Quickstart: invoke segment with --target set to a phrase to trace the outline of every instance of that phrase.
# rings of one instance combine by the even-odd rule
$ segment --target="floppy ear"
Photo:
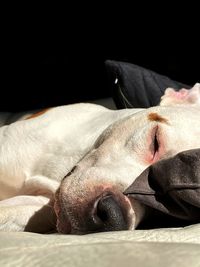
[[[188,90],[184,88],[179,91],[176,91],[172,88],[167,88],[164,95],[161,98],[160,106],[165,106],[186,105],[200,106],[200,83],[196,83],[192,88]]]
[[[131,198],[135,199],[151,208],[160,212],[182,220],[186,222],[200,222],[200,197],[199,199],[200,191],[200,149],[189,150],[184,151],[170,158],[161,160],[150,166],[136,179],[130,187],[125,190],[124,194],[129,196]]]

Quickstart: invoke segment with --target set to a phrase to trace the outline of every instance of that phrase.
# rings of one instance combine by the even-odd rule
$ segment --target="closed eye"
[[[159,145],[157,137],[157,132],[156,130],[153,140],[153,144],[154,156],[155,154],[159,149]]]
[[[150,149],[152,156],[153,163],[154,162],[158,160],[158,156],[159,150],[160,145],[158,137],[158,126],[157,126],[153,129],[152,134],[152,141],[150,147]]]

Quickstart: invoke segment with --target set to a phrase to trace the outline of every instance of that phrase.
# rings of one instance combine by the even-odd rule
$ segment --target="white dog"
[[[172,156],[181,151],[200,147],[200,84],[196,84],[191,90],[183,90],[176,92],[172,89],[168,89],[162,99],[160,106],[147,109],[127,109],[114,111],[94,104],[77,104],[53,108],[30,116],[26,116],[11,124],[0,128],[0,231],[22,231],[45,232],[57,229],[60,233],[84,233],[113,230],[134,229],[142,219],[145,214],[145,208],[137,202],[129,199],[122,193],[146,167],[158,160]]]

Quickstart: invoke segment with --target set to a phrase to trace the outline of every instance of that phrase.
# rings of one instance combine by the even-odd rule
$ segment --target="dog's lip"
[[[124,195],[124,199],[127,204],[129,208],[128,214],[127,217],[128,215],[129,225],[129,230],[134,230],[135,228],[135,211],[132,203],[130,198],[128,197],[130,196]]]
[[[64,220],[63,218],[63,214],[59,216],[58,215],[57,220],[56,227],[58,232],[62,234],[70,234],[71,232],[71,225],[69,221],[69,219],[68,221],[64,215]]]
[[[69,219],[68,218],[66,214],[66,212],[64,212],[60,203],[60,201],[58,195],[57,193],[57,195],[54,204],[54,210],[56,214],[57,220],[56,227],[58,232],[64,234],[69,234],[71,231],[71,224]]]

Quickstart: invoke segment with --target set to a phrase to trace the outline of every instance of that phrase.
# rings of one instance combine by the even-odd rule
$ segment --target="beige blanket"
[[[145,267],[165,267],[176,266],[187,267],[185,266],[195,267],[200,266],[200,224],[196,224],[188,227],[182,228],[147,230],[126,231],[91,234],[83,236],[65,235],[60,235],[56,234],[50,235],[43,235],[23,232],[19,233],[0,232],[0,266],[13,266],[17,267],[26,266],[65,266],[69,267],[73,266],[88,267],[92,266],[99,267],[107,266],[126,267],[130,266]]]

